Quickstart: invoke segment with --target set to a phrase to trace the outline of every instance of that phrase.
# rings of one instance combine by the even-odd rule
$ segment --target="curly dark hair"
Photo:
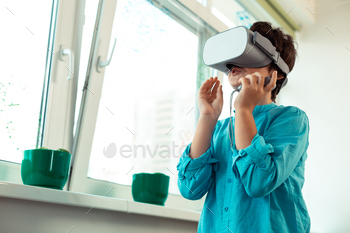
[[[297,45],[292,36],[283,32],[281,28],[272,28],[271,23],[267,22],[260,21],[254,23],[250,28],[251,31],[257,31],[263,36],[269,39],[276,48],[277,52],[279,52],[281,57],[289,67],[290,71],[293,69],[295,62],[297,54],[296,47],[295,49],[294,43]],[[277,80],[276,87],[272,92],[271,96],[271,100],[276,103],[276,97],[279,93],[283,82],[286,78],[286,74],[272,61],[269,65],[269,71],[273,70],[277,70],[278,74],[278,77],[284,77],[281,79]]]

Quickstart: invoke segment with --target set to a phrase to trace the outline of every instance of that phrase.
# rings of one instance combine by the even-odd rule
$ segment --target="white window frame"
[[[53,64],[55,64],[52,70],[53,74],[49,85],[48,106],[43,139],[43,146],[52,149],[64,148],[70,151],[72,150],[73,142],[73,129],[76,97],[77,93],[77,86],[79,74],[79,63],[80,59],[78,51],[80,52],[81,42],[82,28],[84,21],[83,15],[79,14],[84,6],[85,1],[76,1],[60,0],[60,6],[61,8],[58,15],[59,20],[56,29],[56,33]],[[61,49],[70,49],[74,54],[74,70],[71,79],[67,80],[70,71],[68,70],[69,64],[68,56],[63,56],[63,62],[60,58]]]
[[[63,148],[71,151],[73,143],[73,129],[77,88],[79,69],[80,53],[82,29],[84,22],[84,14],[77,13],[82,7],[84,11],[85,0],[69,1],[71,0],[53,0],[52,14],[56,15],[50,27],[54,27],[50,32],[50,38],[54,36],[52,46],[48,52],[48,56],[52,56],[51,61],[46,64],[45,81],[49,84],[44,86],[43,102],[42,110],[44,114],[40,123],[40,131],[38,136],[42,139],[39,145],[47,148],[54,149]],[[21,164],[7,161],[0,160],[0,180],[7,181],[19,184],[23,184],[21,176]],[[71,79],[67,81],[68,71],[68,57],[64,56],[64,61],[60,60],[60,45],[63,45],[63,49],[70,49],[77,56],[74,56],[74,71],[72,70],[73,75]],[[67,191],[67,183],[63,189]]]
[[[101,22],[100,26],[94,25],[98,29],[95,40],[99,42],[95,44],[96,48],[92,48],[90,61],[92,65],[88,65],[90,69],[88,84],[89,90],[84,90],[85,94],[85,104],[82,103],[82,108],[80,129],[75,132],[79,132],[75,144],[75,159],[70,178],[68,190],[76,192],[87,193],[97,195],[105,195],[108,191],[108,196],[133,201],[131,187],[132,186],[119,184],[111,182],[89,178],[87,177],[90,157],[97,118],[104,77],[104,70],[109,68],[105,67],[100,74],[96,70],[96,64],[98,56],[102,56],[103,60],[106,60],[109,47],[116,7],[117,0],[104,2],[103,12],[101,15]],[[162,0],[158,2],[152,2],[159,7],[165,7],[171,12],[174,18],[179,18],[178,22],[194,32],[201,27],[206,27],[204,22],[174,1],[168,0]],[[202,199],[195,201],[188,200],[181,196],[177,195],[169,194],[164,206],[174,207],[182,209],[201,210],[206,196],[206,194]],[[199,41],[199,51],[201,51],[205,41]],[[194,1],[199,7],[203,6],[195,0]],[[212,35],[218,32],[212,29]]]

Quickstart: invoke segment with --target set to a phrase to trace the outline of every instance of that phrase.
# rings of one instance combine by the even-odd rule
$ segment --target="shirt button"
[[[226,213],[228,211],[228,207],[225,207],[224,211],[225,210]]]
[[[261,162],[259,166],[262,168],[265,168],[266,166],[266,165],[263,161],[262,164]]]
[[[231,183],[233,181],[230,179],[228,179],[228,183]]]

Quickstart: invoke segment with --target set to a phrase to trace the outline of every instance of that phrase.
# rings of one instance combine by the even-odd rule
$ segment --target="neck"
[[[271,92],[270,92],[256,105],[264,105],[269,104],[274,102],[271,100]]]

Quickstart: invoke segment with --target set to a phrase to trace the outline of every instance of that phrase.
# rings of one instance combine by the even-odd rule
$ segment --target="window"
[[[23,150],[36,148],[39,142],[38,136],[41,105],[44,85],[46,68],[52,52],[48,44],[50,32],[50,27],[51,17],[56,17],[52,12],[53,2],[44,0],[27,1],[23,0],[16,0],[1,4],[0,23],[3,34],[0,39],[1,61],[2,66],[0,84],[0,139],[1,143],[0,154],[0,160],[5,160],[10,162],[21,163]],[[36,10],[40,4],[40,11]]]
[[[168,1],[166,6],[160,7],[155,2],[143,0],[119,0],[115,2],[103,2],[99,10],[104,14],[97,14],[94,37],[91,48],[89,61],[91,64],[87,81],[88,85],[84,91],[86,97],[82,104],[80,130],[76,139],[76,152],[69,190],[77,192],[85,192],[103,196],[109,189],[108,196],[133,200],[131,193],[132,174],[142,172],[161,172],[170,176],[169,196],[165,205],[185,209],[201,209],[204,198],[198,201],[185,200],[179,193],[177,186],[177,163],[184,149],[193,138],[198,114],[196,99],[198,89],[202,83],[213,71],[203,64],[201,54],[206,39],[217,32],[188,12],[179,11],[179,5],[173,6]],[[108,60],[112,53],[113,43],[116,38],[116,44],[111,62],[107,67],[98,67],[99,62]]]
[[[199,37],[146,0],[118,0],[112,32],[112,37],[117,39],[114,55],[111,63],[105,71],[101,97],[90,159],[88,177],[104,180],[126,185],[132,185],[132,177],[134,173],[145,172],[149,173],[162,172],[170,177],[169,193],[180,194],[177,187],[177,173],[176,166],[184,148],[193,137],[196,124],[195,115],[193,109],[196,103],[196,85],[198,46]]]
[[[207,5],[207,0],[198,0],[196,1],[202,4],[202,5],[206,7]]]
[[[80,11],[85,9],[85,1],[54,0],[50,2],[41,0],[25,1],[18,0],[5,3],[1,2],[1,25],[4,32],[0,45],[3,55],[1,59],[3,65],[0,87],[0,138],[1,142],[0,157],[0,180],[13,182],[22,184],[21,173],[21,164],[24,150],[36,148],[42,146],[52,149],[64,148],[70,150],[73,142],[73,124],[79,66],[77,64],[73,70],[75,60],[79,64],[82,27],[84,23],[84,14]],[[75,53],[76,57],[60,56],[63,49],[70,50],[71,54]],[[70,80],[67,79],[68,74],[72,74]],[[69,65],[72,65],[72,70],[69,70]]]
[[[234,0],[213,0],[213,4],[211,8],[211,12],[226,25],[230,28],[238,26],[244,26],[248,28],[250,28],[253,23],[257,21],[253,16],[236,1]]]

